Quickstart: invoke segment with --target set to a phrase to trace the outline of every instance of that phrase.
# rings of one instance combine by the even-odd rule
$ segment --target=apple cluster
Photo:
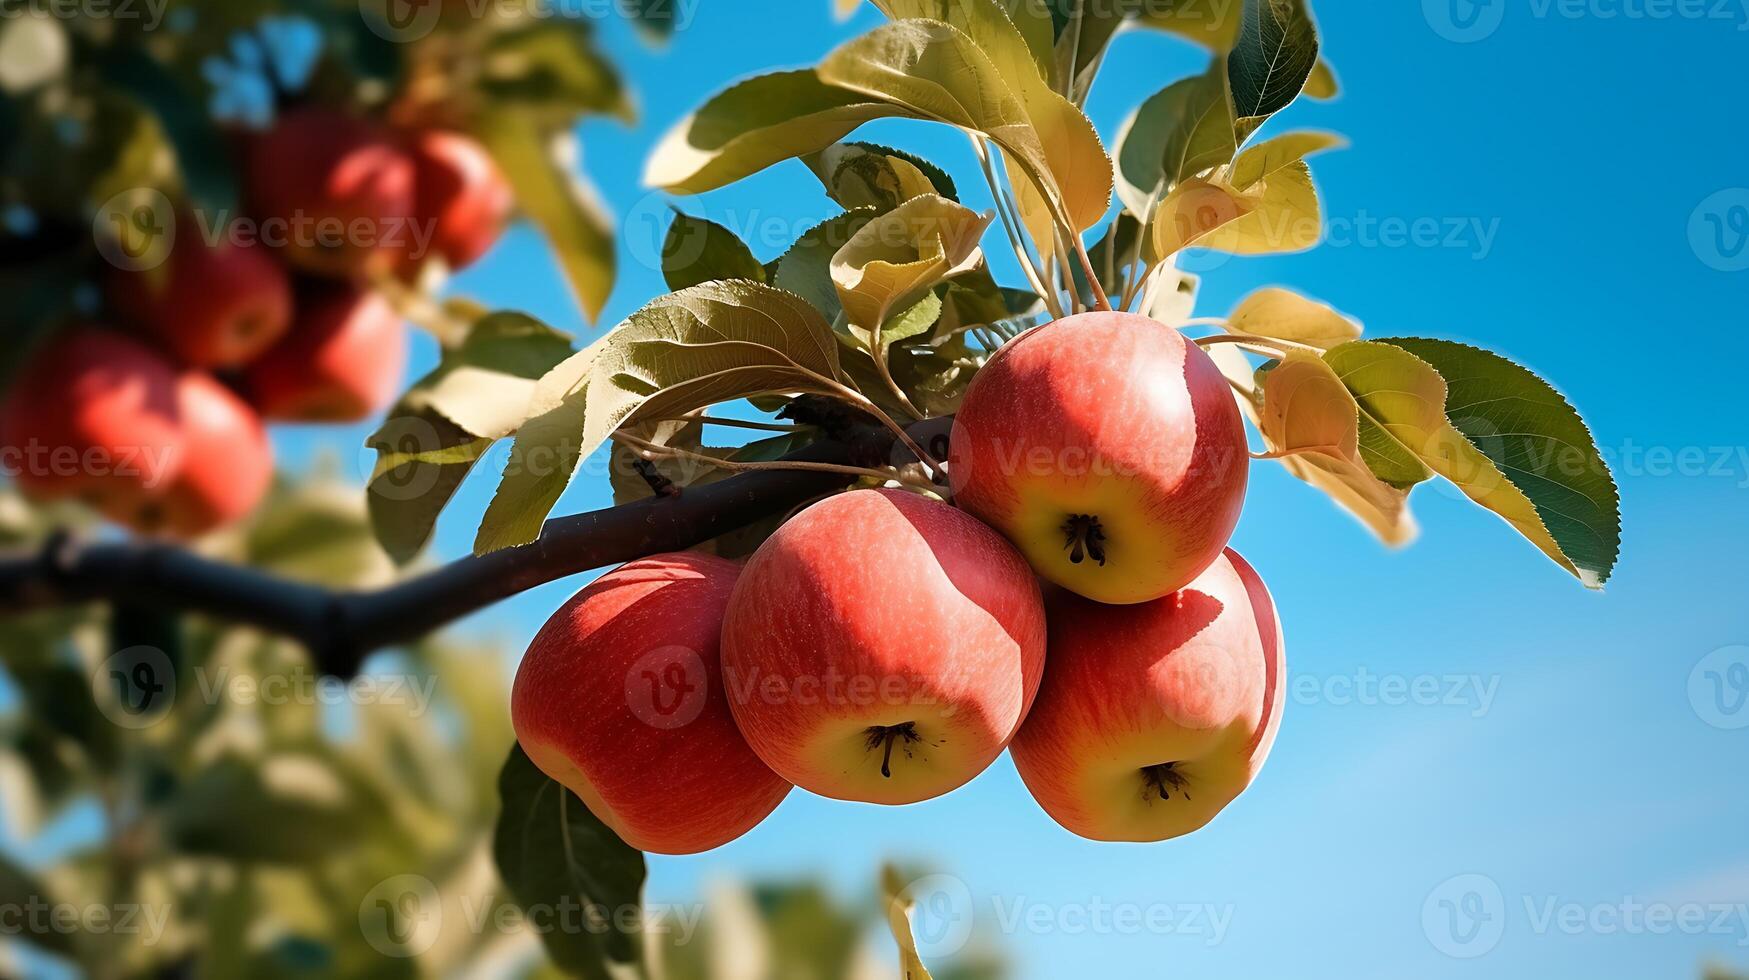
[[[397,393],[407,359],[407,337],[399,315],[375,285],[388,276],[412,282],[432,258],[455,270],[476,261],[500,236],[514,205],[511,188],[483,147],[463,134],[441,130],[399,131],[332,109],[309,107],[287,112],[266,132],[239,137],[236,162],[243,175],[248,216],[219,227],[190,212],[178,213],[159,262],[111,271],[106,284],[106,314],[62,327],[29,356],[0,407],[0,453],[19,486],[36,499],[82,499],[110,519],[139,532],[190,538],[233,522],[255,509],[271,483],[274,466],[264,422],[341,423],[360,421],[384,409]]]
[[[938,797],[970,781],[1007,749],[1034,799],[1064,828],[1095,841],[1160,841],[1202,828],[1254,780],[1280,727],[1286,654],[1274,604],[1260,576],[1227,545],[1244,502],[1249,456],[1241,415],[1216,363],[1173,328],[1124,312],[1073,315],[1025,334],[998,352],[972,382],[950,437],[951,504],[903,489],[857,489],[825,499],[785,522],[744,564],[693,553],[660,555],[615,569],[578,593],[539,631],[520,665],[512,694],[513,725],[527,755],[633,846],[660,853],[698,853],[737,838],[762,821],[794,786],[831,798],[897,806]]]

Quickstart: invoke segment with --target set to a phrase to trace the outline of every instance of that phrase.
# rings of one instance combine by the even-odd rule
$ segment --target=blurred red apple
[[[413,240],[414,168],[412,160],[390,134],[367,121],[324,108],[306,108],[289,112],[251,145],[247,175],[248,197],[264,243],[283,246],[284,257],[302,269],[329,276],[361,278],[393,271]]]
[[[1000,754],[1027,713],[1044,667],[1044,614],[1037,581],[1020,555],[993,530],[946,504],[900,490],[860,490],[829,498],[786,522],[750,559],[736,588],[723,628],[723,669],[735,718],[750,745],[777,774],[816,794],[841,799],[900,805],[940,796],[971,780]]]
[[[1229,550],[1183,590],[1150,603],[1108,607],[1056,589],[1047,598],[1049,629],[1048,663],[1037,701],[1010,750],[1017,769],[1035,799],[1059,824],[1082,837],[1107,841],[1159,841],[1199,830],[1250,785],[1266,759],[1280,725],[1286,691],[1285,647],[1274,605],[1262,580],[1240,556]]]
[[[732,561],[696,554],[670,554],[634,561],[601,577],[560,608],[537,635],[518,668],[510,709],[518,740],[533,763],[579,796],[593,813],[635,848],[659,853],[684,854],[712,849],[745,834],[774,810],[791,788],[760,761],[736,729],[723,688],[719,652],[722,618],[740,569]]]
[[[0,411],[0,436],[4,468],[27,494],[38,499],[80,498],[103,512],[126,517],[153,503],[178,475],[185,461],[185,434],[178,420],[177,370],[162,354],[127,336],[97,326],[79,325],[62,330],[37,349],[15,375]]]
[[[151,270],[121,271],[111,279],[110,297],[117,310],[135,321],[185,363],[200,367],[234,368],[246,363],[277,341],[292,322],[291,279],[269,249],[256,243],[243,244],[225,238],[215,245],[208,244],[192,216],[179,219],[178,232],[166,263]]]
[[[251,513],[264,497],[271,484],[274,468],[271,446],[259,415],[241,398],[205,371],[185,371],[178,383],[178,420],[185,437],[185,463],[147,518],[134,517],[136,527],[144,519],[153,524],[145,530],[161,530],[177,537],[195,537],[230,524]]]
[[[1096,312],[1067,317],[1026,334],[1000,351],[972,382],[954,424],[950,446],[951,476],[956,504],[1000,530],[1023,551],[1040,575],[1081,595],[1105,603],[1134,603],[1160,598],[1186,585],[1221,554],[1241,515],[1250,458],[1242,419],[1228,383],[1210,357],[1176,330],[1147,318],[1120,312]]]
[[[408,144],[416,169],[414,214],[419,225],[419,237],[429,236],[429,247],[423,255],[416,247],[408,253],[407,268],[414,268],[434,255],[442,257],[451,270],[460,270],[480,259],[501,236],[515,203],[508,181],[485,148],[469,136],[446,130],[423,130],[409,137]]]
[[[307,422],[349,422],[363,420],[386,408],[398,391],[407,359],[407,336],[399,316],[388,302],[375,293],[337,284],[311,288],[299,296],[299,310],[290,332],[246,369],[246,387],[251,401],[266,419]]]

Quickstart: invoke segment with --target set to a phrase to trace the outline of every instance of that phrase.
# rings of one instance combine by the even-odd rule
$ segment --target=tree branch
[[[212,560],[171,544],[142,541],[84,544],[58,533],[33,553],[0,554],[0,618],[36,609],[90,602],[121,603],[203,614],[280,633],[304,643],[321,671],[346,677],[356,673],[365,657],[378,649],[414,640],[508,597],[564,577],[658,553],[684,549],[790,509],[847,483],[845,475],[788,470],[754,472],[617,507],[549,520],[536,542],[488,554],[465,557],[376,591],[335,590],[280,578],[259,570]],[[915,457],[884,429],[862,427],[784,457],[786,461],[875,466],[914,463]],[[918,422],[908,430],[920,445],[944,439],[952,419]]]

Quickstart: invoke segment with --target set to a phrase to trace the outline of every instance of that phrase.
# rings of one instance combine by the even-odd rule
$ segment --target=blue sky
[[[711,879],[824,874],[847,892],[867,887],[882,857],[917,857],[950,875],[925,913],[926,941],[944,924],[970,921],[1037,980],[1072,976],[1609,977],[1693,976],[1711,958],[1749,968],[1749,726],[1749,708],[1708,701],[1705,672],[1749,661],[1749,561],[1749,458],[1743,386],[1729,373],[1748,293],[1749,138],[1732,103],[1749,49],[1749,17],[1740,1],[1522,0],[1326,3],[1319,8],[1326,49],[1346,89],[1337,103],[1296,105],[1278,125],[1337,129],[1355,145],[1313,162],[1331,226],[1331,243],[1304,255],[1208,264],[1198,314],[1218,316],[1258,285],[1288,284],[1360,317],[1372,333],[1444,336],[1500,350],[1552,379],[1583,412],[1615,467],[1624,498],[1623,560],[1606,594],[1587,593],[1494,518],[1438,486],[1416,492],[1423,539],[1405,552],[1389,553],[1315,491],[1260,463],[1236,543],[1269,581],[1285,621],[1294,683],[1283,734],[1261,780],[1206,831],[1154,846],[1089,844],[1061,831],[1034,805],[1005,758],[969,787],[929,804],[890,810],[794,795],[754,834],[704,857],[652,859],[651,899],[687,902]],[[625,224],[621,277],[605,325],[665,290],[653,264],[669,199],[640,188],[642,160],[667,126],[731,80],[760,70],[804,65],[879,19],[867,6],[850,24],[833,23],[826,0],[703,4],[666,50],[642,48],[620,24],[605,35],[636,87],[641,123],[585,125],[585,165]],[[794,162],[680,205],[740,230],[764,259],[835,208]],[[519,229],[456,288],[589,336],[537,237]],[[1161,35],[1121,36],[1092,95],[1090,113],[1108,139],[1135,103],[1204,64],[1202,52]],[[989,205],[963,138],[919,124],[883,124],[862,134],[930,155],[954,174],[970,204]],[[579,579],[522,595],[465,626],[518,651]],[[464,554],[494,482],[477,472],[442,520],[434,558]],[[360,431],[279,434],[294,459],[329,451],[354,465]],[[580,479],[559,512],[606,505],[605,480]]]

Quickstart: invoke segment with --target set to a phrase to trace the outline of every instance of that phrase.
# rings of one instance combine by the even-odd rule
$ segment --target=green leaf
[[[599,317],[611,293],[615,277],[616,247],[611,224],[597,196],[580,172],[580,149],[575,135],[567,128],[555,128],[542,124],[534,114],[506,109],[482,115],[474,129],[512,185],[520,207],[537,223],[557,253],[568,281],[582,310],[591,321]]]
[[[819,77],[829,84],[883,100],[907,114],[950,124],[991,138],[1031,179],[1060,225],[1079,231],[1093,226],[1107,211],[1112,188],[1111,164],[1090,121],[1078,108],[1047,86],[1029,57],[1020,58],[1009,41],[992,40],[996,54],[987,54],[972,37],[949,23],[912,19],[886,25],[838,48],[818,68]],[[976,4],[962,17],[980,36],[999,39],[1014,31],[1013,24],[998,25],[976,14]]]
[[[1450,341],[1413,338],[1391,338],[1381,341],[1425,361],[1442,376],[1448,389],[1444,412],[1461,440],[1442,440],[1423,455],[1429,466],[1458,485],[1470,498],[1501,515],[1555,561],[1575,575],[1587,588],[1600,589],[1612,573],[1620,548],[1620,502],[1618,490],[1587,426],[1569,403],[1539,376],[1499,355]]]
[[[1295,350],[1258,373],[1259,404],[1251,411],[1269,450],[1294,475],[1320,489],[1362,521],[1388,544],[1402,546],[1415,536],[1415,525],[1407,510],[1407,491],[1380,481],[1363,457],[1360,440],[1360,405],[1331,365],[1315,354]]]
[[[730,281],[708,283],[655,299],[586,350],[569,358],[540,380],[532,397],[530,417],[518,430],[511,458],[476,539],[475,551],[484,553],[533,541],[582,458],[595,451],[620,426],[646,419],[676,417],[705,406],[761,394],[797,391],[840,394],[838,342],[827,322],[801,297],[756,282]]]
[[[929,161],[906,152],[870,143],[838,143],[804,157],[803,161],[814,173],[833,200],[848,210],[870,207],[884,213],[917,196],[935,194],[957,201],[957,191],[950,177]]]
[[[537,768],[519,746],[512,747],[498,782],[502,806],[492,845],[500,875],[521,907],[603,909],[608,913],[601,929],[544,929],[540,936],[555,964],[567,973],[593,980],[609,980],[617,974],[616,966],[631,966],[642,976],[643,943],[641,934],[623,930],[630,910],[639,909],[646,871],[643,854],[624,843],[572,793]]]
[[[663,274],[669,288],[676,291],[714,280],[742,279],[757,282],[765,281],[765,269],[746,244],[733,232],[717,223],[677,211],[663,243],[662,258]]]
[[[1238,33],[1227,63],[1236,113],[1241,120],[1261,120],[1289,105],[1304,89],[1318,59],[1318,37],[1305,0],[1244,0]]]
[[[849,325],[866,339],[896,312],[911,306],[938,283],[982,265],[983,256],[978,244],[993,215],[980,215],[961,205],[932,194],[913,199],[862,227],[833,257],[830,271]]]
[[[789,158],[823,150],[869,120],[896,115],[894,108],[862,95],[826,83],[811,70],[798,70],[763,75],[737,83],[716,96],[673,128],[653,150],[644,175],[645,184],[675,193],[695,194],[721,187]]]
[[[1362,457],[1376,477],[1402,491],[1431,478],[1434,474],[1420,458],[1428,446],[1437,444],[1447,426],[1444,411],[1446,387],[1436,371],[1422,361],[1397,348],[1378,343],[1350,342],[1334,346],[1323,358],[1353,395],[1359,408],[1359,448]]]
[[[837,321],[842,308],[831,274],[832,259],[858,232],[877,216],[877,209],[865,207],[840,214],[808,230],[779,260],[773,282],[779,288],[803,297],[829,322]]]
[[[5,856],[0,855],[0,908],[14,910],[15,921],[9,924],[7,931],[9,936],[22,936],[41,949],[66,956],[72,956],[76,951],[73,933],[64,929],[55,928],[45,916],[22,914],[24,910],[40,905],[55,906],[55,900],[35,876]]]
[[[1217,53],[1224,53],[1232,49],[1238,34],[1243,12],[1240,0],[1224,0],[1220,2],[1188,2],[1175,0],[1167,3],[1143,3],[1137,22],[1142,26],[1169,32],[1202,45]]]
[[[123,46],[96,62],[105,82],[151,109],[176,153],[176,161],[188,195],[199,208],[210,214],[229,214],[237,208],[238,189],[227,143],[213,124],[212,118],[201,98],[139,47]]]
[[[366,833],[363,817],[374,809],[375,802],[359,796],[360,788],[317,755],[283,752],[260,761],[231,758],[203,767],[177,796],[166,818],[166,835],[179,853],[213,856],[235,861],[301,865],[318,861],[353,845]]]
[[[1117,140],[1117,192],[1125,207],[1136,216],[1149,216],[1164,194],[1173,186],[1196,174],[1232,162],[1238,146],[1224,65],[1218,58],[1206,73],[1176,82],[1144,102],[1126,123]]]
[[[367,494],[373,531],[386,552],[399,564],[412,560],[427,543],[439,515],[481,455],[497,440],[511,434],[524,418],[537,380],[572,353],[569,337],[524,314],[498,312],[477,321],[459,347],[444,352],[438,367],[412,386],[366,443],[379,453]]]
[[[637,116],[617,71],[596,47],[592,22],[578,17],[535,18],[530,24],[494,35],[478,59],[480,74],[477,84],[486,99],[502,104],[487,107],[487,113],[516,109],[538,111],[545,120],[557,124],[574,122],[576,116],[596,113],[607,114],[632,124]]]

